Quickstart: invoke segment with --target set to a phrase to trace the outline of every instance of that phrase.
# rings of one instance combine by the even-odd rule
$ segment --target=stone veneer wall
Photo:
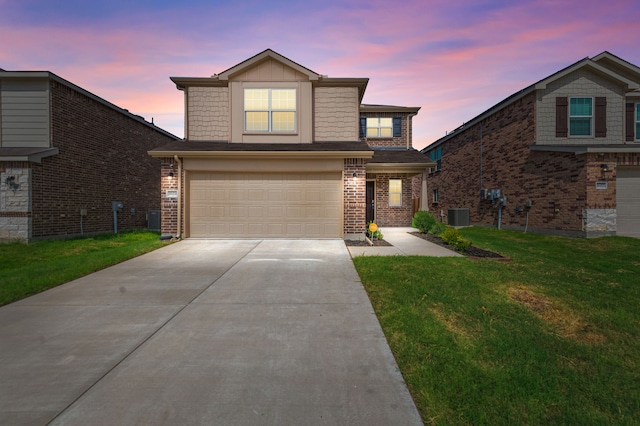
[[[0,241],[21,240],[28,240],[30,237],[30,210],[31,172],[28,163],[16,162],[0,163]]]

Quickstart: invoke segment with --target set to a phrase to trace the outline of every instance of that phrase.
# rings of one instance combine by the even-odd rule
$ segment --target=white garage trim
[[[616,188],[617,216],[616,220],[617,224],[617,235],[628,236],[640,238],[640,167],[619,166],[617,169]]]

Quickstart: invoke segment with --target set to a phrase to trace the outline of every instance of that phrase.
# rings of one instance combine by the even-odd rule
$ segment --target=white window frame
[[[389,197],[388,201],[389,203],[389,207],[402,207],[402,190],[403,188],[402,179],[389,179]],[[400,183],[400,187],[399,191],[393,191],[392,193],[392,181],[396,181]],[[399,203],[396,203],[392,202],[392,195],[396,195],[399,199]]]
[[[366,123],[365,136],[368,138],[393,138],[393,117],[366,117]],[[390,122],[388,126],[386,125],[382,125],[382,120],[387,120]],[[375,135],[369,133],[369,129],[376,129]],[[388,130],[388,135],[383,133],[384,130]]]
[[[433,189],[433,203],[435,204],[439,203],[439,189],[435,188],[437,189]]]
[[[575,138],[585,138],[594,137],[594,120],[595,106],[593,97],[585,96],[575,96],[569,97],[568,104],[568,136]],[[589,99],[591,102],[591,115],[571,115],[571,101],[574,99]],[[583,119],[585,118],[589,118],[589,135],[580,135],[572,134],[572,128],[571,124],[572,118],[579,118]]]
[[[297,89],[293,88],[267,88],[253,87],[251,88],[245,88],[243,93],[244,125],[244,131],[247,133],[266,133],[289,134],[297,133],[297,118],[298,96]],[[247,109],[245,102],[246,102],[246,92],[253,90],[268,90],[268,105],[267,109]],[[277,109],[273,107],[273,99],[272,95],[273,91],[293,91],[294,95],[295,109]],[[247,127],[247,114],[252,112],[256,112],[267,113],[267,130],[249,130]],[[273,112],[278,113],[293,113],[293,129],[289,130],[273,130]]]

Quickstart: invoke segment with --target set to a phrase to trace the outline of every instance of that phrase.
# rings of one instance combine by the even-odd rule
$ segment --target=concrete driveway
[[[186,240],[93,274],[0,309],[0,424],[23,425],[210,425],[293,424],[388,425],[418,425],[422,423],[342,240]]]

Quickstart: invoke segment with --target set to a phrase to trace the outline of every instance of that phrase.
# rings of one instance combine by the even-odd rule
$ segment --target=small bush
[[[422,233],[427,233],[433,227],[436,222],[435,216],[426,211],[419,211],[415,213],[415,214],[412,220],[412,227],[416,228]]]
[[[457,228],[447,227],[441,235],[441,238],[447,243],[453,246],[457,251],[462,252],[466,251],[472,242],[462,237]]]
[[[436,222],[430,229],[428,233],[439,236],[440,235],[444,232],[447,227],[448,226],[444,223],[440,222]]]

